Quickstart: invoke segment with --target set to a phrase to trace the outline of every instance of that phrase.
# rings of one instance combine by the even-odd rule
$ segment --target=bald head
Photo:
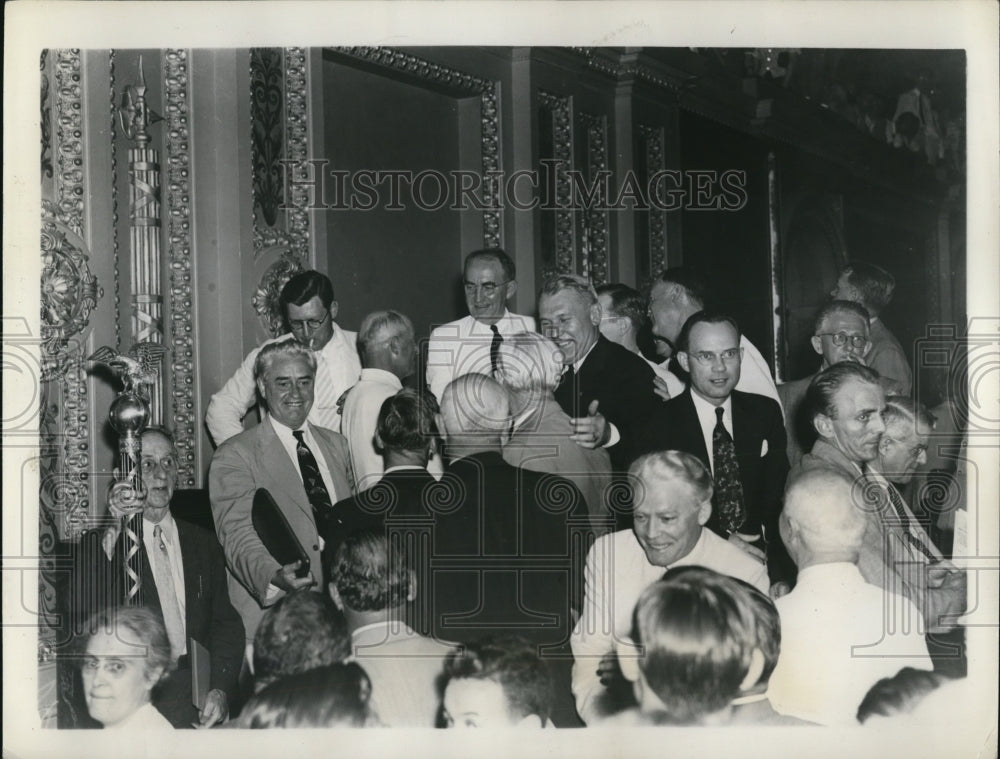
[[[791,484],[785,493],[785,502],[780,521],[781,534],[787,548],[800,570],[809,565],[842,561],[855,563],[858,558],[866,525],[862,508],[862,495],[851,481],[840,474],[827,470],[812,470],[804,473]]]
[[[440,405],[444,432],[450,441],[460,437],[473,437],[490,440],[495,436],[498,442],[502,433],[509,427],[510,419],[509,398],[504,388],[492,378],[478,374],[467,374],[454,379],[444,390]]]

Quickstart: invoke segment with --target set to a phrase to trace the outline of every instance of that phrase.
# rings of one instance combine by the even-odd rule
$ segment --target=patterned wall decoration
[[[609,213],[607,209],[589,208],[583,212],[583,242],[580,265],[581,273],[589,278],[595,286],[607,283],[609,274],[608,247]],[[581,112],[578,117],[585,132],[587,172],[588,183],[592,185],[601,172],[608,172],[607,143],[607,118],[602,115],[595,115]]]
[[[56,95],[56,138],[55,142],[57,202],[60,215],[71,231],[83,237],[84,196],[83,177],[81,56],[79,49],[64,49],[55,51],[54,67]]]
[[[43,177],[51,178],[54,172],[52,160],[51,108],[50,82],[47,70],[48,50],[43,50],[40,55],[41,89],[40,121],[41,125],[41,168]]]
[[[172,349],[172,416],[178,451],[178,470],[179,486],[185,488],[197,487],[199,483],[195,468],[195,442],[198,438],[194,393],[195,387],[195,370],[193,306],[191,203],[190,101],[188,51],[181,49],[168,49],[163,52],[164,100],[165,126],[164,143],[167,171],[164,203],[168,211],[167,233],[170,280],[170,345]]]
[[[307,51],[303,48],[286,48],[283,52],[284,57],[285,125],[285,155],[299,171],[308,157],[308,105],[309,101],[308,88]],[[287,226],[292,249],[305,264],[309,261],[309,250],[310,230],[308,209],[309,191],[305,186],[297,185],[292,188],[289,206],[287,210]]]
[[[265,271],[251,300],[252,306],[270,336],[275,337],[285,331],[284,318],[279,307],[279,299],[280,291],[292,276],[304,270],[302,263],[294,254],[286,250],[280,253],[278,260]]]
[[[119,241],[116,231],[112,236],[113,299],[114,321],[114,346],[117,352],[121,350],[121,275]],[[117,181],[118,171],[117,140],[112,139],[110,144],[111,154],[111,195],[112,229],[117,231],[119,222],[118,193]],[[115,86],[115,65],[116,53],[112,48],[109,52],[109,77],[111,134],[114,134],[118,110],[116,101],[117,97]]]
[[[474,76],[391,48],[373,47],[338,47],[331,50],[354,60],[418,78],[431,83],[445,86],[480,96],[481,148],[481,169],[484,177],[499,171],[502,165],[499,92],[500,82]],[[503,244],[501,199],[497,194],[495,183],[487,182],[485,186],[483,229],[485,247],[499,247]]]
[[[554,271],[543,271],[543,277],[553,273],[563,274],[575,272],[575,221],[572,207],[572,187],[568,172],[574,168],[574,155],[572,98],[545,91],[539,89],[538,94],[540,108],[547,110],[551,116],[551,128],[552,155],[541,157],[560,161],[556,170],[555,189],[557,210],[553,211],[555,218],[555,240]]]
[[[651,209],[648,212],[648,243],[650,274],[658,273],[666,268],[666,211]],[[664,128],[639,124],[638,129],[644,146],[643,159],[647,179],[657,172],[665,169]]]
[[[252,48],[250,52],[251,100],[251,121],[254,213],[260,215],[267,227],[275,227],[278,215],[278,207],[284,200],[283,170],[279,161],[283,156],[284,138],[282,71],[282,58],[280,48]]]

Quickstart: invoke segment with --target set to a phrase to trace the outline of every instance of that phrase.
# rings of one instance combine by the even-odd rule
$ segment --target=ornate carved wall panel
[[[582,211],[582,241],[580,255],[580,273],[588,277],[595,286],[607,283],[609,274],[609,251],[608,247],[609,211],[598,203]],[[585,147],[585,171],[589,187],[593,186],[608,170],[607,141],[607,120],[605,116],[580,112],[579,116]]]
[[[572,184],[569,173],[574,167],[573,113],[572,97],[539,90],[538,95],[541,137],[540,159],[555,162],[554,197],[547,199],[556,209],[542,211],[542,275],[574,273],[576,269],[575,252],[575,214],[572,208]],[[544,167],[540,167],[540,176],[548,178]]]
[[[650,275],[663,270],[667,267],[666,248],[666,212],[651,207],[646,215],[648,220],[646,234],[648,250],[649,270],[646,274]],[[646,179],[665,168],[664,141],[664,128],[639,124],[638,130],[642,147],[641,159]]]
[[[190,84],[188,78],[188,51],[181,49],[168,49],[163,52],[164,100],[164,151],[166,159],[166,194],[169,279],[170,331],[173,422],[178,450],[178,466],[179,486],[186,488],[196,487],[199,479],[195,470],[197,429],[200,413],[195,404],[195,357],[194,344],[192,260],[193,252],[191,222],[192,165],[190,146]]]

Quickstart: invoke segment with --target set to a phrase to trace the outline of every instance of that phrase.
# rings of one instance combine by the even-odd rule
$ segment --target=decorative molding
[[[120,254],[118,234],[119,216],[117,179],[118,171],[117,141],[114,137],[117,111],[115,81],[115,49],[110,49],[109,54],[109,64],[111,137],[110,144],[111,176],[112,246],[113,288],[113,298],[115,349],[121,350],[121,277]]]
[[[555,215],[555,234],[554,271],[545,271],[542,275],[575,273],[575,222],[572,207],[572,189],[568,171],[573,169],[574,144],[573,135],[572,97],[539,90],[538,95],[540,106],[550,112],[552,119],[552,135],[553,155],[544,157],[558,161],[555,185],[556,197],[550,201],[554,200],[557,210],[553,211]]]
[[[41,146],[40,162],[43,176],[53,178],[51,118],[51,102],[50,81],[46,70],[48,55],[48,50],[43,50],[40,55],[40,77],[41,81],[40,104]]]
[[[280,258],[265,271],[251,300],[252,305],[260,320],[271,337],[276,337],[285,332],[283,315],[279,306],[280,291],[292,276],[304,270],[302,263],[293,252],[283,248]]]
[[[307,51],[303,48],[286,48],[284,52],[285,124],[285,155],[292,163],[293,171],[301,167],[309,156],[308,143],[309,105],[307,61]],[[293,250],[304,264],[308,264],[310,231],[308,209],[309,191],[304,185],[294,185],[291,191],[290,206],[286,211],[287,229]]]
[[[337,53],[360,62],[388,69],[436,85],[480,95],[481,135],[481,159],[483,176],[488,177],[494,172],[499,172],[502,164],[499,90],[500,82],[482,78],[390,48],[382,47],[338,47],[330,49]],[[487,181],[485,185],[485,206],[483,224],[484,247],[501,247],[503,242],[502,227],[502,200],[499,196],[496,183]]]
[[[41,281],[41,337],[42,381],[59,379],[66,373],[70,360],[69,341],[87,327],[90,315],[104,291],[88,267],[88,250],[82,238],[70,228],[71,221],[50,201],[43,199],[40,245],[42,262]]]
[[[49,506],[53,514],[63,514],[63,529],[69,535],[74,524],[79,524],[89,512],[88,481],[90,468],[89,411],[87,375],[83,364],[82,345],[73,353],[62,381],[63,399],[62,435],[64,439],[62,447],[61,473],[57,474],[54,490],[55,497]],[[46,554],[46,548],[42,545],[41,552]]]
[[[581,257],[581,273],[589,278],[595,286],[607,283],[609,274],[608,245],[609,213],[604,202],[603,207],[585,209],[583,216],[584,247]],[[607,118],[603,115],[596,115],[580,112],[579,119],[586,131],[587,167],[588,182],[593,183],[600,174],[608,171],[607,144]]]
[[[181,487],[192,488],[198,485],[195,469],[195,448],[198,435],[195,420],[195,371],[192,269],[191,195],[190,100],[187,51],[182,49],[166,49],[163,53],[165,131],[164,148],[167,170],[167,191],[166,206],[168,210],[167,238],[169,247],[171,335],[172,360],[172,418],[178,455],[178,480]]]
[[[666,211],[651,208],[648,212],[648,250],[650,275],[654,276],[666,268]],[[663,128],[639,124],[638,130],[644,142],[644,163],[647,182],[657,172],[665,169],[665,134]]]
[[[283,123],[282,59],[280,48],[250,48],[251,118],[251,151],[253,170],[253,207],[255,226],[260,224],[260,216],[267,227],[274,228],[278,218],[278,208],[284,201],[283,171],[280,162],[284,148]]]
[[[67,226],[80,237],[84,235],[83,130],[81,67],[80,49],[60,49],[55,52],[54,70],[56,93],[56,138],[55,142],[56,170],[56,197],[60,214]]]

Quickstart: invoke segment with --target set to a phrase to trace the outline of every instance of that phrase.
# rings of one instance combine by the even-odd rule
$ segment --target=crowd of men
[[[620,283],[597,288],[573,274],[550,277],[538,293],[538,320],[507,310],[517,287],[514,262],[499,248],[469,254],[463,272],[468,317],[434,328],[427,342],[426,374],[415,377],[420,351],[412,320],[393,309],[365,315],[357,335],[339,326],[332,282],[315,270],[297,274],[282,288],[280,303],[289,331],[255,349],[209,403],[205,421],[217,447],[207,478],[215,536],[169,514],[178,474],[170,431],[152,427],[142,434],[143,491],[135,504],[112,498],[112,517],[143,514],[142,573],[147,602],[163,620],[174,666],[151,698],[173,726],[573,726],[605,724],[848,724],[887,712],[899,670],[937,673],[925,691],[963,673],[961,616],[966,604],[965,576],[941,553],[907,501],[907,485],[924,461],[935,418],[913,398],[907,354],[879,319],[895,287],[891,275],[868,263],[849,263],[817,317],[811,343],[822,362],[814,376],[776,386],[768,364],[696,270],[667,268],[644,294]],[[118,522],[84,543],[85,582],[108,583],[104,595],[80,587],[80,597],[121,599],[122,532]],[[303,558],[284,564],[269,552],[254,517],[254,501],[266,489],[301,549]],[[211,655],[209,693],[198,710],[190,704],[191,639]],[[642,355],[637,336],[649,327],[659,361]],[[258,404],[260,421],[244,431],[243,419]]]

